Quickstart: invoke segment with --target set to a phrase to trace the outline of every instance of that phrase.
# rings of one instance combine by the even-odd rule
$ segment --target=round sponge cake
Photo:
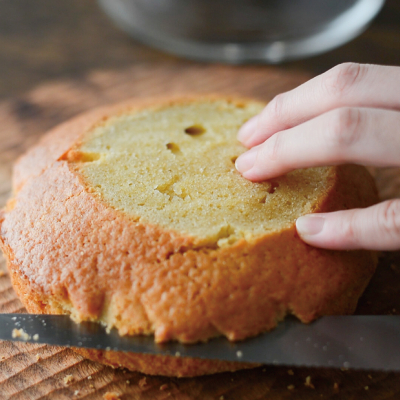
[[[237,128],[263,108],[264,104],[248,100],[217,97],[200,97],[135,102],[98,110],[65,123],[45,136],[40,143],[20,159],[14,170],[14,195],[1,215],[1,246],[6,256],[15,289],[30,313],[69,313],[74,319],[98,321],[118,329],[121,335],[154,334],[156,341],[178,340],[182,342],[205,341],[213,336],[224,335],[231,340],[241,340],[271,329],[289,313],[308,323],[320,315],[352,313],[375,269],[377,258],[375,253],[367,251],[332,251],[313,248],[301,241],[295,231],[295,220],[306,213],[370,206],[378,201],[373,180],[364,167],[352,165],[298,170],[271,181],[253,183],[245,179],[235,170],[234,161],[246,149],[236,141]],[[85,356],[107,363],[139,370],[146,373],[179,376],[191,376],[250,367],[250,364],[119,353],[110,351],[80,350]]]

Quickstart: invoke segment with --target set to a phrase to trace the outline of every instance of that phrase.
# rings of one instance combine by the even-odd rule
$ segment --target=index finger
[[[238,138],[247,148],[260,144],[277,132],[291,128],[324,113],[340,107],[369,107],[400,110],[400,68],[396,67],[372,65],[364,65],[352,63],[341,64],[288,92],[276,96],[265,108],[260,114],[249,121],[239,131]]]

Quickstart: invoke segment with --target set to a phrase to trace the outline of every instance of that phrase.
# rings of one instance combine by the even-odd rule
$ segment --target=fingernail
[[[300,236],[307,236],[316,235],[322,231],[325,222],[325,218],[317,216],[303,216],[299,218],[298,218],[296,222],[297,233],[298,232]]]
[[[257,148],[252,148],[252,149],[244,153],[238,157],[235,163],[235,166],[238,171],[243,174],[244,173],[249,170],[254,166],[257,154]]]
[[[254,133],[257,126],[258,120],[258,114],[250,119],[245,123],[242,126],[239,130],[237,135],[237,139],[241,142],[242,142],[248,139]]]

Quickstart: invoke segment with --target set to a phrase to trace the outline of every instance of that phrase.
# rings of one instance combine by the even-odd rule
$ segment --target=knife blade
[[[142,353],[257,363],[286,366],[328,367],[396,371],[400,370],[400,316],[331,316],[323,317],[310,324],[304,324],[293,318],[287,318],[274,330],[240,342],[230,342],[223,337],[212,339],[206,343],[184,344],[173,342],[157,344],[152,336],[121,337],[114,328],[109,333],[102,325],[92,322],[75,323],[67,315],[0,314],[0,340],[24,341],[71,347],[81,347],[138,353]]]

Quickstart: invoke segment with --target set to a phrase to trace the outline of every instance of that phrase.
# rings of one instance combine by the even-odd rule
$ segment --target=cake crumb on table
[[[168,384],[162,384],[159,389],[161,390],[165,390],[168,389]]]
[[[288,385],[287,388],[289,390],[294,390],[295,388],[296,387],[292,384],[290,385]]]
[[[365,386],[364,388],[365,390],[369,390],[369,386]]]
[[[225,399],[223,395],[221,395],[219,399],[220,400],[224,400]]]
[[[41,360],[41,356],[39,354],[36,354],[35,358],[36,356],[36,361],[40,361]]]
[[[311,380],[311,376],[307,376],[304,384],[307,387],[311,387],[309,388],[315,389],[315,387],[312,383]]]
[[[126,384],[130,385],[128,384],[130,384],[130,381],[128,380],[126,380]]]
[[[63,380],[65,385],[67,385],[72,382],[74,381],[74,379],[73,375],[66,375]]]
[[[373,379],[371,375],[369,373],[368,376],[367,374],[368,378],[372,380]]]
[[[294,375],[294,371],[291,369],[290,368],[287,372],[289,376],[290,375],[293,376]]]
[[[139,380],[139,386],[140,388],[144,388],[147,384],[147,378],[145,377]]]
[[[31,336],[21,328],[22,329],[18,329],[14,328],[12,331],[12,338],[20,338],[25,341],[31,339]]]
[[[34,334],[32,338],[34,339],[32,340],[38,341],[39,339],[39,334]]]
[[[333,388],[334,390],[338,390],[339,388],[339,384],[336,382],[334,382]]]
[[[106,400],[118,400],[120,399],[120,395],[118,393],[114,392],[107,392],[103,395],[103,399]]]

